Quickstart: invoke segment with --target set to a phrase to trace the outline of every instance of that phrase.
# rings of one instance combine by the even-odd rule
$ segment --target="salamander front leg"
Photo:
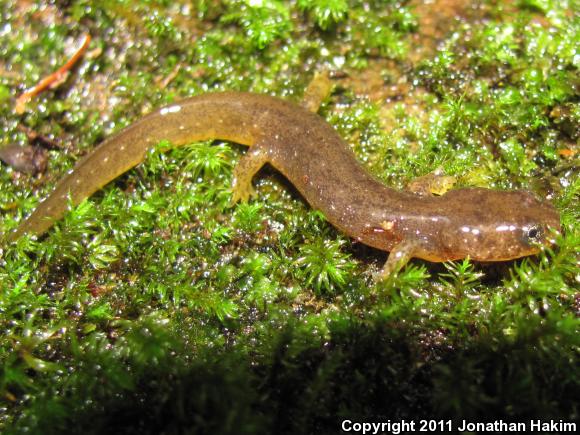
[[[385,280],[397,272],[406,265],[408,261],[412,258],[417,251],[419,244],[413,241],[403,241],[394,247],[390,253],[386,262],[381,272],[378,273],[375,277],[375,281],[381,281]]]
[[[442,195],[451,189],[456,182],[454,177],[445,175],[442,168],[438,168],[433,172],[414,179],[407,185],[407,189],[414,193],[425,196],[438,195]]]
[[[247,202],[250,197],[255,195],[255,191],[252,185],[253,176],[259,171],[264,164],[268,162],[268,155],[265,149],[257,144],[250,147],[247,153],[243,156],[235,167],[233,172],[232,195],[231,204],[233,205],[240,201]]]

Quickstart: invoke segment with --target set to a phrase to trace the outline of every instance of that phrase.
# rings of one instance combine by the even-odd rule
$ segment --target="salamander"
[[[321,211],[329,222],[350,237],[369,246],[391,252],[380,276],[386,277],[397,271],[411,258],[440,262],[468,257],[481,262],[509,260],[538,253],[542,246],[552,243],[551,237],[560,227],[559,214],[551,204],[525,191],[500,191],[481,188],[454,189],[440,196],[420,195],[410,191],[400,191],[386,186],[369,173],[356,159],[350,148],[335,130],[316,113],[317,104],[308,103],[301,106],[276,97],[243,92],[219,92],[190,97],[154,111],[104,141],[85,157],[57,185],[55,189],[9,237],[13,240],[26,233],[40,235],[49,229],[66,212],[69,202],[76,205],[115,178],[142,162],[149,150],[162,140],[169,140],[174,146],[207,140],[224,140],[250,146],[234,169],[232,202],[247,201],[254,193],[251,180],[263,165],[270,164],[289,180],[312,207]]]

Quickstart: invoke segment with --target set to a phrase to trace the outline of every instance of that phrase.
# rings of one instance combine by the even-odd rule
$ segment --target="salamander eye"
[[[533,225],[524,229],[526,241],[529,243],[537,243],[541,241],[542,237],[542,231],[541,227],[537,225]]]

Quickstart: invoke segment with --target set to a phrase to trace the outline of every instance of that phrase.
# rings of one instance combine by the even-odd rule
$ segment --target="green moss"
[[[244,30],[246,35],[254,46],[258,49],[262,49],[279,39],[287,36],[292,29],[292,25],[289,8],[279,1],[234,1],[228,2],[229,13],[222,18],[225,23],[232,22],[238,23]]]
[[[314,20],[322,30],[326,30],[334,24],[342,22],[347,15],[349,6],[347,1],[343,0],[299,0],[297,3],[302,10],[311,11],[314,17]]]
[[[341,253],[340,248],[342,244],[340,241],[329,242],[326,238],[319,238],[300,248],[300,257],[297,261],[297,265],[303,269],[300,275],[308,286],[312,285],[317,292],[331,291],[338,287],[344,286],[348,272],[354,268],[354,264],[348,261],[348,256]]]
[[[337,87],[320,112],[338,130],[368,169],[396,189],[440,167],[458,179],[458,185],[530,189],[542,196],[550,194],[561,213],[564,230],[553,249],[533,258],[486,266],[467,260],[439,265],[415,260],[389,281],[376,285],[371,278],[385,262],[385,254],[346,240],[315,211],[276,172],[266,168],[255,178],[257,197],[247,204],[230,205],[232,169],[245,150],[236,144],[205,142],[168,150],[171,144],[162,141],[143,163],[73,209],[42,239],[25,238],[0,246],[0,408],[0,430],[7,433],[62,433],[73,427],[85,433],[173,433],[186,426],[194,433],[335,433],[341,419],[438,417],[577,419],[577,393],[577,265],[580,180],[576,168],[579,119],[577,42],[579,29],[568,2],[520,1],[507,12],[502,2],[481,2],[481,14],[452,25],[435,49],[417,52],[416,45],[423,42],[424,13],[405,2],[313,1],[201,1],[178,7],[169,1],[103,2],[83,0],[56,7],[39,2],[24,9],[11,0],[0,3],[3,27],[0,44],[5,73],[0,75],[1,145],[30,143],[22,125],[56,142],[46,175],[30,177],[3,166],[0,171],[0,233],[13,229],[74,163],[104,138],[156,107],[184,96],[222,89],[259,91],[297,101],[315,69],[333,70]],[[12,112],[12,99],[61,64],[84,32],[92,34],[92,56],[85,56],[63,84],[36,97],[21,118]]]

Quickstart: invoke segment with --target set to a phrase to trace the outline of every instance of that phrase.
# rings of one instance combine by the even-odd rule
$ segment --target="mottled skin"
[[[383,277],[391,274],[413,257],[438,262],[468,257],[481,261],[501,261],[537,253],[541,245],[547,244],[548,228],[559,230],[559,215],[550,204],[538,200],[529,193],[519,191],[511,192],[482,189],[458,189],[441,196],[424,196],[406,191],[396,191],[380,183],[359,164],[348,146],[331,126],[315,113],[317,103],[307,102],[305,108],[274,97],[238,92],[226,92],[196,96],[158,110],[142,118],[104,142],[77,164],[76,168],[59,182],[56,188],[20,226],[11,237],[17,237],[25,233],[41,234],[66,212],[68,199],[77,204],[118,176],[143,161],[147,152],[161,140],[169,140],[176,146],[201,140],[220,139],[251,146],[234,170],[233,201],[247,200],[253,192],[251,179],[265,163],[271,164],[292,182],[311,206],[322,211],[328,220],[346,234],[363,243],[391,253],[383,272]]]

